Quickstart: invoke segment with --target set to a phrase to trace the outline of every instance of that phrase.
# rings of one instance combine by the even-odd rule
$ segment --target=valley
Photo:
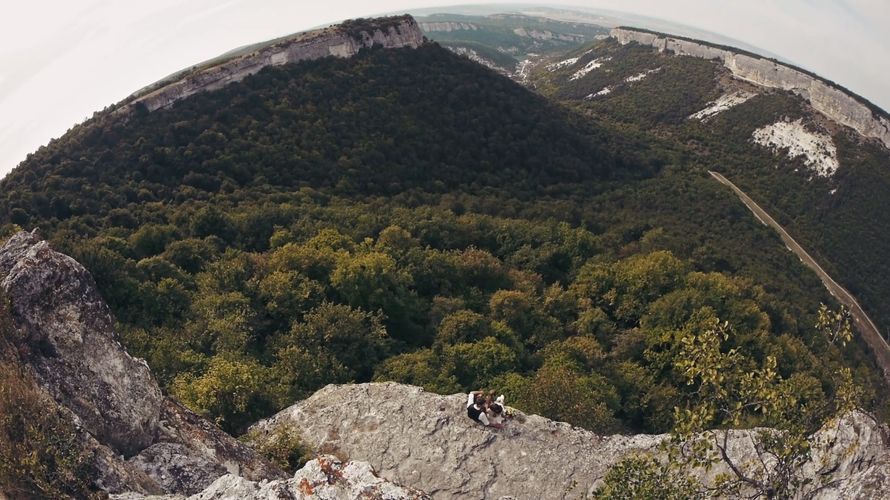
[[[425,35],[458,54],[467,56],[473,60],[507,76],[520,78],[524,67],[548,55],[565,52],[607,35],[608,29],[593,24],[559,21],[545,17],[524,15],[519,13],[483,15],[470,15],[437,13],[418,17],[418,22]]]
[[[770,491],[867,497],[887,484],[890,352],[883,334],[890,325],[887,213],[882,204],[890,195],[886,113],[828,80],[744,51],[638,29],[601,27],[522,14],[434,14],[357,20],[244,47],[160,81],[97,114],[32,154],[0,182],[0,361],[18,392],[0,392],[7,424],[0,435],[0,457],[18,457],[33,423],[65,430],[68,445],[41,449],[38,459],[72,467],[60,496],[95,492],[250,497],[372,494],[405,498],[511,495],[544,497],[553,492],[543,475],[559,483],[554,498],[607,495],[635,474],[686,493],[716,487],[728,495]],[[475,425],[462,412],[468,390],[497,389],[521,417],[501,432]],[[11,459],[0,463],[0,487],[42,484],[47,470]],[[679,462],[666,443],[697,452],[704,438],[723,477],[702,462]],[[824,324],[847,305],[860,334],[847,338],[844,323]],[[418,407],[422,418],[385,420]],[[550,444],[578,459],[568,468]]]

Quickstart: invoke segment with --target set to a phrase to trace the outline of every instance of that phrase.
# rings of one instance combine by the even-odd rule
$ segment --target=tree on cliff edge
[[[790,498],[808,485],[808,480],[801,475],[801,467],[810,457],[810,444],[807,437],[828,421],[856,408],[861,397],[861,390],[853,384],[851,371],[845,367],[836,374],[833,398],[823,399],[816,379],[797,375],[784,378],[778,375],[776,358],[768,355],[762,364],[751,370],[752,359],[735,348],[725,348],[732,336],[732,326],[715,318],[707,330],[689,333],[680,339],[681,348],[675,364],[697,396],[695,403],[674,409],[675,427],[670,440],[663,445],[668,459],[663,462],[653,457],[637,456],[625,458],[610,469],[597,493],[597,498],[703,498],[713,496],[735,496],[752,491],[755,497]],[[830,343],[845,342],[852,337],[851,325],[844,310],[835,313],[823,305],[817,327]],[[732,432],[725,429],[750,427],[753,421],[765,426],[749,430],[755,459],[742,462],[741,458],[730,453],[728,445]],[[703,485],[695,477],[718,463],[724,465],[729,472],[718,474],[713,485]]]

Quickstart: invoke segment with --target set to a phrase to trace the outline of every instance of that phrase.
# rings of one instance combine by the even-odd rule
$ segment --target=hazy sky
[[[5,0],[0,25],[0,177],[8,172],[29,153],[102,108],[175,71],[220,54],[232,48],[347,18],[442,5],[442,0],[323,1],[289,0],[31,0],[24,2]],[[845,86],[890,110],[890,0],[559,0],[559,4],[643,14],[719,33],[767,50]],[[517,2],[458,2],[445,0],[444,4],[511,3]]]

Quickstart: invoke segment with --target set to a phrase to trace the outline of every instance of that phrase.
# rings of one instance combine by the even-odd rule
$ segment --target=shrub
[[[93,488],[92,480],[94,473],[91,453],[85,450],[69,416],[49,399],[21,369],[3,361],[0,365],[0,490],[12,498],[98,498],[102,495]]]
[[[256,430],[251,430],[240,439],[255,449],[273,464],[290,474],[294,473],[315,456],[311,447],[305,444],[296,429],[291,425],[280,425],[270,433],[266,434]]]
[[[648,456],[632,456],[623,459],[611,467],[604,478],[601,486],[594,493],[593,498],[598,499],[624,500],[639,499],[652,499],[675,500],[704,498],[699,489],[699,485],[695,479],[672,470],[667,464],[663,464]]]

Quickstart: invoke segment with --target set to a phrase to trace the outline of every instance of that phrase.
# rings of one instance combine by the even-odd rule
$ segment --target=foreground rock
[[[400,486],[380,478],[368,464],[363,462],[350,462],[344,463],[334,456],[322,456],[308,462],[291,479],[283,480],[254,482],[235,475],[224,475],[200,493],[190,496],[187,500],[299,500],[304,499],[337,500],[427,500],[429,496],[417,490]],[[182,496],[147,497],[142,495],[127,494],[112,496],[112,500],[186,500]]]
[[[583,496],[616,460],[630,451],[654,449],[663,436],[600,436],[588,431],[533,415],[525,417],[524,422],[512,421],[501,432],[483,427],[467,419],[465,410],[466,395],[442,396],[425,392],[421,388],[390,383],[328,386],[307,399],[258,424],[255,429],[271,432],[278,425],[293,424],[311,445],[370,463],[384,478],[426,491],[434,498],[498,498],[502,496],[521,498],[558,498]]]
[[[83,440],[96,456],[99,486],[108,492],[191,493],[200,491],[223,474],[236,473],[252,480],[281,478],[283,473],[210,423],[165,397],[143,361],[130,357],[118,342],[112,315],[99,294],[89,273],[76,261],[51,249],[48,243],[31,233],[20,232],[8,240],[0,250],[0,290],[8,301],[13,333],[3,344],[3,357],[23,366],[63,411],[67,412],[83,432]]]
[[[434,498],[581,498],[595,490],[608,468],[628,453],[655,451],[666,435],[604,436],[534,415],[511,421],[500,431],[479,426],[464,416],[465,395],[439,396],[415,387],[389,383],[329,386],[254,427],[261,432],[270,432],[280,425],[292,425],[301,430],[304,439],[314,446],[354,460],[367,461],[386,479],[426,491]],[[800,473],[812,482],[803,493],[820,498],[878,498],[890,489],[890,431],[863,413],[854,412],[826,426],[812,438],[813,454]],[[754,463],[759,459],[751,441],[751,431],[730,431],[728,449],[737,463]],[[705,482],[728,469],[718,465],[704,476]]]

